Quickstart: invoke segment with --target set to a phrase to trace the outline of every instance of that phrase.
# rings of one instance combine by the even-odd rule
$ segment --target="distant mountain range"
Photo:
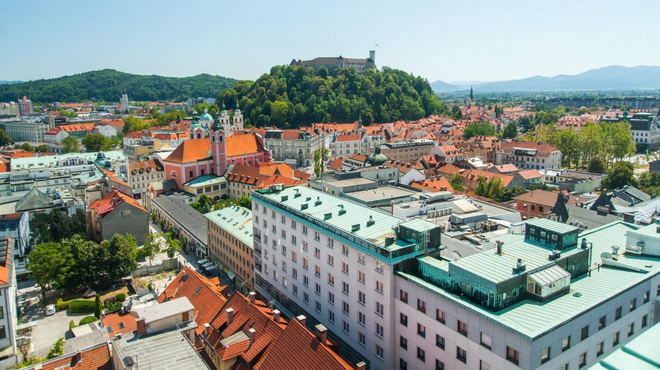
[[[0,84],[0,102],[15,100],[17,96],[26,96],[34,102],[71,102],[88,101],[92,99],[101,100],[108,102],[119,102],[122,92],[127,91],[130,100],[139,101],[173,100],[180,101],[187,98],[208,97],[217,97],[223,90],[233,87],[236,79],[206,74],[180,78],[151,75],[135,75],[109,69],[87,72],[70,76],[11,84]]]
[[[7,85],[21,83],[25,82],[23,81],[10,81],[0,80],[0,85]]]
[[[576,75],[560,75],[552,77],[536,76],[524,79],[484,83],[471,85],[475,93],[514,92],[573,91],[633,90],[642,89],[660,89],[660,66],[639,66],[635,67],[609,66],[597,69],[593,69]],[[470,85],[459,85],[446,83],[442,81],[436,81],[430,84],[435,93],[443,93],[469,91]]]

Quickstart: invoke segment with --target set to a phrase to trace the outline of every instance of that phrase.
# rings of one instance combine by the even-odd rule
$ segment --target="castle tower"
[[[213,124],[210,131],[211,156],[213,161],[212,166],[212,170],[215,175],[220,176],[224,175],[227,166],[226,147],[226,140],[225,133],[222,129],[222,124],[220,123],[222,119],[222,114]],[[223,105],[223,112],[226,117],[226,112]],[[229,125],[228,118],[227,120],[227,126]]]
[[[369,57],[375,64],[375,52],[376,54],[375,50],[370,50],[369,53]]]
[[[240,108],[237,100],[236,107],[235,111],[234,109],[233,122],[233,130],[236,131],[243,131],[243,116],[240,110]]]

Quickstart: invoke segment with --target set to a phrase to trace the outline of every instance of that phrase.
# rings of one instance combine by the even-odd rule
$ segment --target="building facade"
[[[308,129],[292,130],[276,130],[275,129],[265,131],[264,136],[265,145],[272,153],[273,160],[292,163],[299,167],[312,165],[314,152],[322,147],[323,143],[323,136],[317,134]]]
[[[504,164],[512,164],[521,170],[527,169],[546,170],[557,170],[561,168],[561,163],[562,153],[556,148],[546,143],[538,142],[527,142],[514,140],[510,142],[502,144],[500,150],[496,153],[495,160],[495,164],[499,165]]]

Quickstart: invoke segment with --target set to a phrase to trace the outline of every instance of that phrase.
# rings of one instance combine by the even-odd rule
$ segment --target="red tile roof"
[[[358,141],[361,139],[361,135],[358,133],[354,133],[356,134],[345,134],[337,136],[336,141],[339,142],[354,141]]]
[[[136,313],[132,312],[125,314],[121,314],[117,311],[116,313],[108,314],[102,317],[101,319],[103,326],[111,328],[111,331],[108,332],[109,337],[112,338],[118,334],[124,334],[132,332],[137,330],[137,324],[136,320],[138,317]]]
[[[43,370],[67,369],[86,370],[113,370],[113,366],[111,360],[109,348],[107,343],[103,343],[81,351],[81,361],[76,360],[76,353],[67,354],[51,360],[41,363]]]
[[[272,344],[271,344],[257,364],[254,366],[254,370],[278,370],[282,369],[299,370],[306,370],[310,369],[319,370],[345,370],[354,368],[326,345],[323,344],[297,320],[292,320],[287,326],[282,335]]]
[[[278,184],[282,184],[285,186],[303,185],[305,182],[301,180],[285,176],[278,175],[274,175],[263,179],[256,187],[255,185],[255,189],[263,189],[267,188],[271,185]]]
[[[204,324],[209,323],[220,310],[227,301],[226,295],[227,287],[216,285],[208,279],[188,267],[184,267],[174,280],[171,282],[158,298],[159,303],[183,297],[187,297],[188,299],[195,308],[194,317],[197,324],[196,333],[199,336],[204,330]]]
[[[225,176],[228,181],[238,182],[246,184],[254,185],[258,184],[261,180],[260,167],[256,167],[245,165],[234,165],[230,172],[226,173]]]
[[[53,128],[52,128],[45,132],[45,135],[56,135],[60,132],[63,131],[61,128],[57,127]]]
[[[257,138],[255,134],[236,134],[226,138],[226,154],[228,158],[242,155],[263,152],[264,150],[263,146],[259,143]]]
[[[533,190],[517,196],[513,198],[517,201],[542,205],[548,207],[552,207],[556,204],[558,193],[556,192],[541,190]],[[566,204],[572,205],[576,205],[578,197],[570,195]]]
[[[180,144],[164,161],[179,163],[190,163],[209,158],[209,153],[211,149],[210,145],[210,141],[208,138],[198,139],[187,140]]]
[[[94,123],[88,123],[84,124],[73,124],[57,126],[67,132],[92,131],[96,124]]]
[[[95,209],[98,214],[103,218],[115,209],[119,205],[123,203],[127,203],[145,212],[147,211],[138,201],[114,189],[101,199],[94,202],[88,207],[91,209]]]
[[[535,169],[529,169],[531,170],[527,170],[518,172],[518,173],[523,179],[527,180],[532,179],[544,177]]]
[[[444,191],[454,192],[453,188],[447,179],[443,177],[439,177],[439,178],[413,182],[409,185],[412,187],[417,188],[431,192]]]

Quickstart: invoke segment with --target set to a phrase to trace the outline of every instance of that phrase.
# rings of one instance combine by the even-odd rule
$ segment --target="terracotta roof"
[[[52,128],[45,132],[45,135],[56,135],[60,132],[63,131],[61,128],[57,127],[53,128]]]
[[[488,167],[489,170],[496,169],[492,171],[490,172],[508,173],[513,172],[517,172],[518,168],[513,164],[503,164],[501,165],[492,165]]]
[[[186,266],[182,270],[177,276],[165,289],[158,298],[159,303],[183,297],[187,297],[188,299],[195,308],[194,317],[198,326],[195,331],[199,336],[204,330],[204,324],[209,323],[220,310],[227,301],[224,294],[228,291],[226,286],[218,286],[205,277]]]
[[[412,187],[417,188],[431,192],[443,191],[447,191],[454,192],[453,188],[447,179],[443,177],[439,177],[439,178],[413,182],[409,185]]]
[[[305,182],[301,180],[285,176],[278,175],[274,175],[263,179],[256,187],[255,185],[255,189],[263,189],[267,188],[271,185],[278,184],[282,184],[285,186],[303,185]]]
[[[216,353],[223,350],[222,340],[241,331],[246,332],[250,328],[255,329],[255,341],[239,356],[245,361],[253,365],[266,348],[278,338],[282,335],[287,325],[287,320],[281,317],[279,321],[275,323],[273,313],[270,309],[264,302],[257,300],[253,303],[239,292],[235,292],[217,314],[211,323],[211,329],[207,339],[216,350]],[[233,317],[232,322],[228,324],[226,309],[233,308]]]
[[[333,160],[332,160],[328,166],[332,169],[337,171],[342,169],[343,167],[343,161],[347,158],[345,157],[338,157]]]
[[[509,153],[515,148],[530,149],[536,149],[537,151],[536,156],[548,157],[553,152],[558,152],[559,150],[551,145],[546,143],[530,142],[514,140],[510,142],[506,142],[502,144],[502,151]]]
[[[479,177],[483,177],[485,180],[489,181],[496,177],[500,178],[502,181],[502,187],[504,188],[508,187],[514,177],[510,175],[496,173],[480,170],[473,169],[464,172],[461,176],[464,178],[466,186],[471,189],[476,187],[477,182]]]
[[[395,167],[399,168],[400,174],[404,174],[410,171],[413,167],[410,163],[402,162],[391,160],[383,164],[384,166],[389,167]]]
[[[130,132],[125,135],[124,138],[140,138],[147,137],[150,135],[146,132],[142,131],[132,131],[134,132]]]
[[[260,172],[260,167],[256,167],[245,165],[234,165],[231,169],[231,171],[226,173],[225,176],[228,181],[237,182],[247,184],[255,185],[259,183],[261,179]]]
[[[109,348],[107,343],[102,343],[93,347],[85,349],[81,351],[81,361],[76,360],[76,353],[67,354],[51,360],[41,363],[42,370],[68,369],[91,370],[113,370],[113,366],[111,360]]]
[[[132,332],[137,330],[137,324],[136,320],[138,317],[136,313],[132,311],[126,314],[121,314],[118,312],[110,314],[104,315],[101,319],[103,326],[110,329],[108,333],[109,338],[113,338],[116,334],[124,334]]]
[[[88,123],[84,124],[72,124],[57,126],[67,132],[89,131],[91,132],[95,126],[97,124],[93,123]]]
[[[16,158],[22,158],[35,157],[37,153],[24,151],[22,150],[20,150],[10,154],[11,159]]]
[[[357,153],[350,155],[349,159],[360,162],[361,163],[365,163],[367,159],[367,156],[363,154]]]
[[[354,141],[358,141],[361,139],[361,135],[358,133],[354,133],[356,134],[345,134],[337,136],[336,141],[339,142]]]
[[[514,200],[530,203],[538,204],[549,207],[553,207],[557,200],[558,193],[556,192],[541,190],[533,190],[517,196],[512,199],[516,199]],[[576,205],[578,197],[569,195],[569,200],[565,203],[571,205]]]
[[[163,167],[154,159],[149,159],[151,160],[142,161],[130,162],[128,166],[128,171],[132,174],[134,174],[133,171],[139,172],[140,170],[147,171],[150,169],[152,171],[162,171]]]
[[[238,135],[233,135],[226,138],[226,154],[227,158],[248,154],[264,152],[265,151],[261,143],[259,143],[255,134],[240,134]],[[208,141],[210,139],[205,139]]]
[[[138,201],[120,192],[114,189],[101,199],[96,201],[89,205],[89,209],[95,209],[98,214],[103,218],[104,217],[115,209],[119,205],[123,203],[127,203],[145,212],[147,211]]]
[[[210,146],[210,141],[207,137],[203,139],[197,139],[187,140],[180,144],[165,160],[166,162],[185,163],[190,163],[209,158]]]
[[[531,170],[527,170],[518,172],[518,173],[523,179],[527,180],[532,179],[544,177],[535,169],[529,169]]]
[[[292,320],[282,334],[266,351],[258,363],[254,366],[254,370],[278,370],[282,369],[301,370],[315,369],[316,370],[328,370],[353,369],[353,367],[337,354],[331,350],[328,346],[323,344],[297,320]]]

